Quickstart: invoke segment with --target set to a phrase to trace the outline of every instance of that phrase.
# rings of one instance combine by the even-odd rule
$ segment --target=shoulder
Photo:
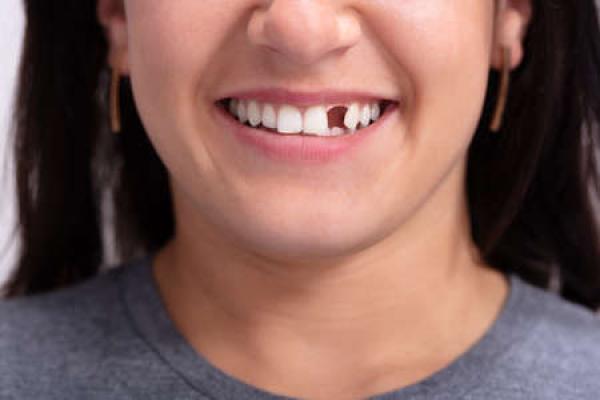
[[[105,319],[110,308],[115,306],[118,295],[115,282],[119,270],[110,270],[87,280],[65,288],[46,293],[0,300],[0,348],[7,345],[7,340],[31,340],[43,338],[45,334],[51,333],[58,334],[73,334],[76,329],[84,330],[95,323]]]
[[[0,382],[0,398],[8,398],[13,393],[27,393],[34,399],[38,395],[28,391],[45,387],[44,382],[60,382],[71,375],[85,373],[93,374],[102,353],[107,351],[107,338],[112,337],[122,324],[118,321],[122,314],[118,291],[115,282],[119,271],[115,268],[73,286],[46,293],[0,301]]]
[[[530,337],[534,340],[531,345],[535,344],[538,349],[544,351],[540,356],[551,356],[558,361],[558,355],[562,364],[571,363],[570,367],[588,364],[587,366],[595,368],[600,373],[600,314],[578,304],[565,300],[556,293],[525,284],[532,300],[540,304],[538,315],[530,316],[538,319],[536,329]]]
[[[138,273],[145,263],[132,262],[112,268],[84,282],[49,293],[0,301],[0,399],[33,399],[55,400],[78,399],[159,399],[170,398],[185,399],[200,398],[177,373],[148,342],[135,325],[124,299],[131,287],[124,284],[128,276],[130,284],[143,285],[148,283],[137,279],[147,279],[146,275]],[[146,301],[144,297],[137,297],[135,301]]]
[[[596,399],[600,390],[600,315],[585,307],[568,301],[551,291],[539,288],[519,280],[521,288],[520,300],[527,304],[519,314],[519,318],[529,320],[531,329],[520,333],[519,338],[500,364],[499,374],[508,386],[527,394],[525,398],[538,399]]]

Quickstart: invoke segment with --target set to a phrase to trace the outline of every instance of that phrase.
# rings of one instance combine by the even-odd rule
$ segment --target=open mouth
[[[332,137],[351,135],[377,123],[388,110],[398,103],[390,100],[383,100],[371,102],[353,102],[346,104],[325,104],[302,107],[286,104],[273,104],[247,99],[226,98],[216,102],[216,105],[226,111],[226,113],[241,124],[256,129],[267,131],[271,133],[283,135],[300,135],[309,136]]]

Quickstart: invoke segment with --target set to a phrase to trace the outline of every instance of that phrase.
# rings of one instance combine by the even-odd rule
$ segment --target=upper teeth
[[[263,127],[273,129],[282,134],[298,134],[302,133],[323,136],[334,136],[345,134],[345,130],[338,127],[329,128],[328,113],[332,108],[341,106],[337,104],[312,106],[303,110],[297,107],[285,104],[277,105],[250,100],[230,99],[228,111],[242,123],[246,123],[253,127],[258,127],[261,123]],[[381,108],[378,102],[369,104],[352,103],[343,105],[347,110],[344,117],[344,125],[351,134],[358,129],[366,127],[381,117]]]

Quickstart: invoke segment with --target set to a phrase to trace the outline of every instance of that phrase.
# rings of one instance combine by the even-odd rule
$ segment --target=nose
[[[252,43],[257,46],[268,49],[294,63],[304,65],[312,64],[335,52],[346,50],[357,44],[361,36],[360,22],[355,14],[341,7],[339,1],[323,0],[270,0],[266,6],[260,7],[252,14],[248,27],[248,35]]]

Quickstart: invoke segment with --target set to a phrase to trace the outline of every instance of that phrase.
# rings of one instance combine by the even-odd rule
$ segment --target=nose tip
[[[360,24],[353,15],[337,10],[329,1],[317,0],[272,0],[268,7],[257,9],[251,17],[248,27],[248,35],[252,43],[260,47],[267,48],[292,62],[304,65],[315,63],[329,54],[333,52],[352,47],[359,40],[361,33]]]

